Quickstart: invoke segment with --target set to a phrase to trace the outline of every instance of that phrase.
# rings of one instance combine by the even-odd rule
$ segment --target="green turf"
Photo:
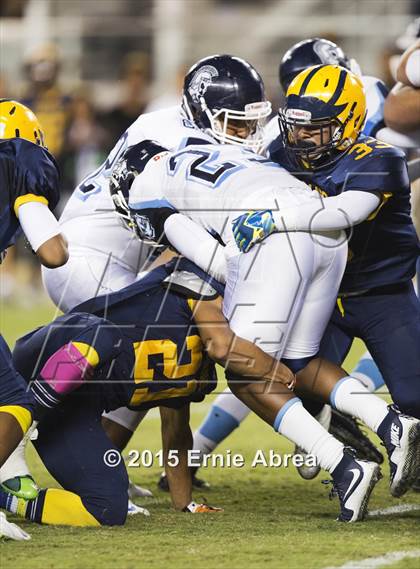
[[[194,499],[225,507],[224,513],[212,515],[191,515],[173,512],[168,495],[155,488],[160,467],[128,469],[132,479],[153,490],[156,498],[143,500],[142,504],[150,509],[151,516],[130,518],[125,527],[89,529],[50,527],[31,524],[9,515],[8,519],[17,522],[33,536],[30,542],[7,542],[0,545],[0,569],[109,569],[131,569],[142,567],[179,569],[189,565],[193,567],[224,568],[249,567],[314,569],[341,565],[348,561],[380,556],[388,552],[420,549],[420,511],[368,519],[365,523],[345,525],[334,522],[338,511],[338,501],[328,499],[329,487],[321,484],[324,474],[309,483],[300,479],[293,468],[250,468],[256,449],[290,452],[293,447],[254,416],[250,416],[220,448],[220,453],[229,449],[244,455],[247,465],[243,468],[207,468],[200,473],[213,487],[204,494],[197,492]],[[1,328],[11,343],[21,333],[47,320],[54,312],[43,302],[31,312],[30,321],[26,312],[14,306],[3,311]],[[133,449],[160,449],[158,412],[152,411],[129,446]],[[385,477],[376,488],[369,507],[373,510],[401,503],[420,505],[420,494],[407,494],[401,501],[391,498],[387,489],[387,469],[383,468]],[[30,447],[29,461],[35,476],[42,486],[56,485]],[[192,406],[192,426],[197,426],[209,408],[210,399],[203,404]],[[410,559],[394,565],[395,569],[413,569],[419,567],[420,559]],[[362,349],[359,345],[351,360],[355,359]]]

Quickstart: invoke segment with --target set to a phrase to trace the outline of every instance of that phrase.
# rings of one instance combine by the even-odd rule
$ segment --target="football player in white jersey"
[[[280,209],[288,203],[303,204],[316,199],[309,188],[269,161],[234,146],[212,145],[197,146],[170,153],[155,143],[145,141],[138,148],[149,159],[143,170],[135,179],[128,192],[115,187],[113,191],[120,206],[125,202],[127,219],[138,236],[166,240],[188,258],[195,259],[196,242],[192,220],[224,242],[227,266],[224,312],[233,331],[251,341],[276,359],[280,359],[294,371],[299,373],[299,388],[306,393],[313,391],[341,410],[355,414],[377,432],[381,423],[395,420],[384,401],[368,392],[358,381],[337,368],[338,375],[322,374],[317,382],[313,382],[313,365],[330,365],[316,360],[319,344],[334,304],[347,258],[346,240],[342,232],[304,233],[283,235],[283,239],[267,241],[267,246],[251,254],[239,252],[234,241],[232,222],[253,203],[259,203],[262,209]],[[326,431],[303,407],[297,397],[282,403],[272,394],[250,395],[242,385],[235,386],[233,377],[228,373],[230,384],[237,396],[277,431],[318,456],[321,465],[332,474],[334,484],[341,493],[342,520],[354,521],[361,518],[355,512],[360,507],[346,503],[352,483],[346,478],[342,450],[334,447],[337,442],[333,437],[326,439]],[[372,487],[378,467],[373,463],[356,461],[359,466],[358,482],[365,478]],[[406,491],[406,483],[393,477],[391,481],[391,491],[395,496]],[[255,225],[256,230],[267,221],[263,214]],[[209,260],[220,245],[215,239]],[[269,422],[276,404],[275,421]],[[410,472],[410,485],[413,481],[413,472]]]
[[[142,115],[133,124],[122,136],[113,149],[104,164],[77,186],[67,204],[60,219],[61,228],[69,243],[70,258],[65,269],[56,274],[47,270],[43,272],[43,280],[50,297],[59,308],[66,312],[78,304],[94,296],[117,290],[133,282],[150,264],[150,257],[154,250],[147,244],[138,240],[115,215],[109,189],[111,171],[121,156],[134,145],[145,139],[153,139],[168,148],[182,148],[188,145],[219,140],[241,141],[248,148],[256,150],[262,147],[262,120],[271,114],[271,104],[266,101],[262,80],[254,68],[244,60],[224,54],[199,61],[199,72],[191,75],[190,91],[197,100],[207,91],[210,95],[217,84],[218,109],[228,107],[236,119],[245,118],[239,126],[218,124],[216,110],[213,106],[210,111],[216,115],[212,125],[196,124],[193,117],[184,104]],[[105,421],[108,434],[123,448],[144,415],[123,408],[106,415]],[[141,158],[127,154],[120,175],[126,178],[126,184],[141,169]],[[226,60],[229,64],[229,76],[218,76]],[[203,232],[204,242],[209,237]]]

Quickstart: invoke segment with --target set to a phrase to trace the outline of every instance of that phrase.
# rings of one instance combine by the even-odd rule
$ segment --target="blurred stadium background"
[[[100,164],[118,137],[140,113],[178,103],[184,72],[197,59],[213,53],[231,53],[248,59],[262,73],[274,110],[281,102],[277,71],[282,54],[295,42],[311,36],[327,37],[340,44],[348,54],[357,59],[364,72],[382,78],[390,88],[394,84],[393,73],[398,55],[411,43],[406,28],[420,12],[420,0],[101,0],[1,0],[0,5],[0,97],[16,98],[28,104],[38,115],[44,127],[48,146],[60,164],[62,198],[58,213],[75,185]],[[9,255],[1,271],[0,302],[30,303],[42,293],[38,266],[21,242]]]

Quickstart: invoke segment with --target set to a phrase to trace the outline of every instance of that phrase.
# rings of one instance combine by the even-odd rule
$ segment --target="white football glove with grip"
[[[0,512],[0,538],[7,538],[15,540],[28,540],[32,537],[24,531],[15,524],[10,522],[6,519],[6,515],[2,512]]]

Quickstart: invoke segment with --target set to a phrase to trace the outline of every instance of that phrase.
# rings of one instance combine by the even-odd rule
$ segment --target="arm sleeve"
[[[273,211],[273,217],[276,225],[279,230],[286,229],[289,231],[330,231],[346,229],[364,221],[377,209],[381,202],[380,197],[374,193],[359,191],[349,191],[336,196],[312,201],[308,203],[292,208],[286,208],[279,211]]]
[[[165,221],[164,228],[165,234],[168,240],[175,249],[193,262],[204,271],[220,282],[225,283],[226,279],[226,262],[224,252],[224,247],[203,228],[191,219],[184,215],[178,213],[172,215]]]
[[[420,48],[412,53],[407,60],[405,69],[407,78],[413,86],[417,88],[420,87]]]
[[[60,233],[60,227],[54,215],[45,204],[38,202],[31,201],[23,204],[19,207],[18,214],[21,227],[33,250],[36,252],[43,243]]]

